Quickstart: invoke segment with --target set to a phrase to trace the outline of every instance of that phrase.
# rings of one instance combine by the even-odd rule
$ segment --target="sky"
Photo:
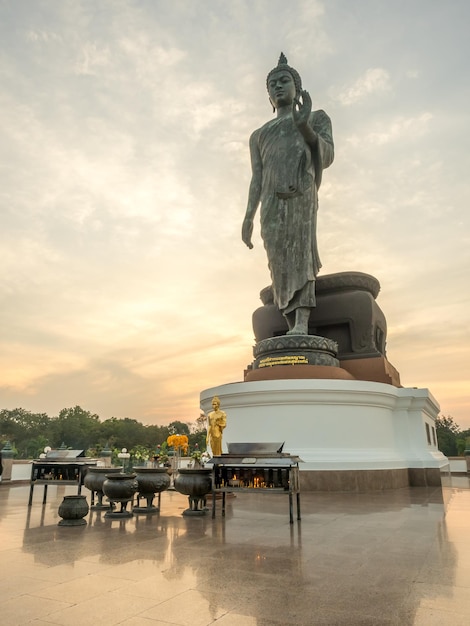
[[[289,0],[0,0],[0,408],[21,408],[54,416],[63,408],[79,405],[104,419],[129,417],[147,424],[195,421],[199,414],[199,394],[203,389],[240,380],[253,355],[252,313],[260,304],[259,291],[271,282],[256,216],[252,251],[240,241],[251,173],[248,144],[251,132],[273,117],[264,84],[282,50],[312,96],[314,109],[325,109],[332,120],[336,161],[324,173],[320,195],[318,238],[323,274],[354,270],[374,275],[382,286],[377,301],[388,321],[387,355],[406,387],[428,388],[440,404],[442,414],[453,418],[463,428],[470,428],[470,227],[470,119],[469,40],[470,4],[467,0]]]

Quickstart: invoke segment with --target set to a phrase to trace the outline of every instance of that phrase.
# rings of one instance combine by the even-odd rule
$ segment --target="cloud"
[[[207,0],[202,8],[192,0],[152,1],[103,0],[101,9],[91,0],[34,3],[25,1],[29,11],[19,10],[18,3],[3,3],[0,111],[1,214],[0,251],[1,342],[2,403],[49,412],[80,403],[105,417],[114,414],[164,423],[182,415],[197,415],[200,389],[239,379],[252,356],[251,314],[259,305],[259,290],[270,282],[266,256],[256,220],[253,251],[239,240],[250,177],[248,137],[272,116],[266,94],[265,77],[283,50],[308,89],[315,89],[315,107],[325,108],[333,120],[337,160],[322,178],[318,235],[324,272],[358,270],[377,275],[382,285],[380,299],[390,327],[392,361],[408,381],[438,381],[442,369],[423,343],[443,349],[446,338],[461,364],[462,320],[470,306],[464,286],[470,267],[468,240],[468,98],[465,84],[451,68],[465,68],[469,42],[462,36],[461,66],[451,46],[453,28],[443,33],[442,10],[435,7],[421,20],[405,20],[392,3],[381,2],[375,12],[358,11],[350,4],[300,0],[294,6],[278,0],[222,2]],[[459,369],[445,353],[447,379],[462,380]],[[451,7],[444,13],[464,35],[463,19],[457,23]],[[453,388],[461,419],[465,398]]]
[[[46,43],[53,42],[61,41],[61,37],[56,33],[48,31],[40,30],[31,30],[26,33],[27,40],[34,42]]]
[[[388,121],[381,119],[380,124],[380,128],[368,132],[359,137],[356,133],[346,140],[355,146],[365,143],[381,146],[397,140],[409,142],[430,132],[431,127],[431,123],[434,117],[432,113],[428,111],[424,111],[417,116],[407,118],[400,116],[395,117]],[[375,126],[379,126],[377,122]]]
[[[102,47],[95,43],[89,42],[83,46],[80,55],[80,57],[77,61],[75,67],[75,72],[79,75],[97,75],[99,69],[108,67],[110,64],[110,50],[106,47]]]
[[[370,68],[350,86],[345,86],[333,97],[339,101],[343,106],[349,106],[365,100],[369,95],[382,94],[390,90],[391,86],[390,75],[384,68]]]

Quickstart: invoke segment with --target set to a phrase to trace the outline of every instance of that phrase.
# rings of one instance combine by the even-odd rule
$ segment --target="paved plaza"
[[[125,626],[222,626],[375,625],[466,626],[470,620],[470,479],[453,477],[452,487],[443,499],[440,488],[415,488],[365,494],[339,493],[302,493],[302,521],[289,524],[288,498],[280,495],[247,493],[228,500],[226,518],[222,518],[218,507],[216,517],[189,518],[181,516],[188,499],[175,492],[163,492],[160,515],[138,516],[123,521],[106,519],[103,513],[91,512],[84,527],[58,527],[58,507],[64,495],[74,494],[73,487],[50,486],[46,505],[42,504],[42,487],[36,487],[32,507],[27,507],[29,485],[0,485],[0,617],[2,625]]]

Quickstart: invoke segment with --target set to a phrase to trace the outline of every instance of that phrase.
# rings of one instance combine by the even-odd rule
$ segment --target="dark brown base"
[[[354,379],[373,382],[380,382],[393,385],[397,387],[401,387],[400,378],[400,374],[393,365],[392,366],[384,356],[344,360],[340,361],[340,366],[352,375]]]
[[[445,477],[445,473],[438,468],[408,468],[409,478],[409,485],[415,487],[441,486]],[[449,474],[450,474],[450,468],[446,467]]]
[[[281,365],[250,370],[246,370],[244,378],[245,382],[271,380],[294,379],[324,379],[355,380],[354,376],[340,367],[317,365]]]
[[[443,485],[444,476],[441,470],[437,468],[404,468],[400,469],[368,470],[308,470],[300,472],[300,487],[302,492],[355,492],[360,493],[410,487],[433,487]]]
[[[290,379],[312,379],[357,380],[383,383],[401,387],[399,372],[388,361],[384,356],[358,359],[342,360],[339,367],[319,365],[280,365],[244,371],[244,382]]]

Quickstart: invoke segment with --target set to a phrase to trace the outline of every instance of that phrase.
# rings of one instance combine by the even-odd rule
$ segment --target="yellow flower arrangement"
[[[167,445],[175,449],[175,451],[181,449],[183,453],[186,453],[188,446],[188,437],[185,435],[179,435],[175,434],[171,435],[167,438]]]

